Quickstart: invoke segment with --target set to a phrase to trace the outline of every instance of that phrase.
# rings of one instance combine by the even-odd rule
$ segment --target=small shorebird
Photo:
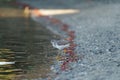
[[[66,48],[70,46],[70,43],[68,41],[64,40],[51,40],[51,43],[53,47],[59,49],[60,50],[64,50],[62,49]]]
[[[15,62],[0,62],[0,65],[4,65],[11,64],[15,64]]]

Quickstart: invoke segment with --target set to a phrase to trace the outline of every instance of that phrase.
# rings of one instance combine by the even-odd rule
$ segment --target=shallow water
[[[46,29],[41,25],[34,22],[30,20],[26,20],[22,18],[18,18],[14,19],[15,18],[0,18],[0,38],[0,61],[14,61],[15,63],[16,64],[4,65],[0,65],[0,80],[18,80],[24,78],[31,79],[39,77],[45,77],[47,76],[46,73],[50,72],[50,65],[52,64],[53,58],[56,52],[57,51],[53,49],[50,43],[50,39],[51,39],[56,36],[49,32],[51,31]],[[24,22],[19,22],[17,21],[17,23],[12,23],[17,20],[24,20],[22,21]]]

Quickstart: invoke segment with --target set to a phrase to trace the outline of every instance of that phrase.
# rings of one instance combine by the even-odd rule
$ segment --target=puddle
[[[53,58],[56,54],[56,50],[52,48],[51,44],[50,43],[50,39],[51,39],[56,36],[51,33],[41,25],[34,22],[30,20],[27,20],[27,21],[23,18],[0,18],[0,44],[0,62],[15,62],[15,64],[1,65],[0,66],[0,80],[20,80],[26,78],[26,79],[30,79],[42,77],[46,77],[48,72],[50,72],[50,67],[54,58]]]

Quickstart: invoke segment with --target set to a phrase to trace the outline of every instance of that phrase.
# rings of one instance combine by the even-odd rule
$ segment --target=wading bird
[[[70,43],[68,41],[64,40],[51,40],[51,43],[53,47],[59,49],[60,50],[64,50],[62,49],[66,48],[70,46]]]

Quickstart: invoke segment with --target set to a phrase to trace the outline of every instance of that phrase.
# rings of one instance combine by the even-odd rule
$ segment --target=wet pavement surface
[[[58,0],[46,1],[48,0],[44,1],[39,0],[36,2],[32,0],[28,1],[26,0],[22,0],[22,2],[29,4],[40,9],[42,8],[45,9],[76,9],[80,10],[80,13],[70,14],[59,15],[55,15],[52,17],[56,18],[69,25],[71,30],[73,30],[76,32],[76,36],[75,41],[77,43],[77,47],[76,50],[78,54],[79,55],[83,54],[84,56],[84,58],[76,63],[73,63],[73,70],[67,72],[63,72],[57,71],[61,73],[59,74],[58,75],[58,76],[53,78],[53,80],[119,80],[120,74],[119,62],[120,56],[119,57],[120,49],[120,28],[119,24],[120,20],[120,15],[119,7],[120,9],[120,4],[119,0],[94,0],[88,0],[84,1],[76,0],[71,0],[68,2],[67,2],[63,0],[59,1]],[[60,36],[62,34],[59,29],[52,28],[53,33],[55,30],[59,32]],[[59,67],[57,61],[55,64],[55,69],[56,71]],[[48,2],[52,4],[50,4],[48,6]]]

